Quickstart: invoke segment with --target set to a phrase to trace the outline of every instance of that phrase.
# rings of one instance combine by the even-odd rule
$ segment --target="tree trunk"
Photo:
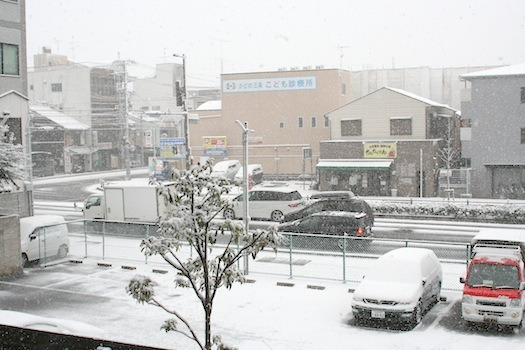
[[[212,345],[211,338],[211,322],[212,304],[209,300],[206,304],[205,309],[205,330],[206,346],[205,346],[207,350],[211,350]]]

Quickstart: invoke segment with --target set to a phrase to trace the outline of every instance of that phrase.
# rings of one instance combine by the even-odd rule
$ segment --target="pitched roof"
[[[510,76],[516,76],[525,75],[525,63],[521,64],[511,65],[508,66],[492,69],[481,71],[464,74],[459,76],[461,79],[465,79],[487,77]]]

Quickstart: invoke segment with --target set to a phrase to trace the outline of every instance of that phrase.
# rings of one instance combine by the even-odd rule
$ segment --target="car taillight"
[[[361,227],[359,227],[356,233],[356,236],[359,237],[363,236],[364,232],[363,228]]]

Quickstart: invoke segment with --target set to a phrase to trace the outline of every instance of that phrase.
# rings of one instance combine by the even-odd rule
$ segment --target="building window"
[[[52,83],[51,86],[51,91],[54,92],[62,92],[62,83]]]
[[[341,87],[342,95],[346,95],[346,84],[342,84]]]
[[[30,91],[33,91],[34,90],[34,86],[32,83],[30,86]]]
[[[314,128],[315,128],[317,123],[316,122],[316,118],[317,117],[313,116],[311,118],[311,127]]]
[[[362,123],[361,119],[344,119],[342,120],[341,121],[341,136],[361,136],[362,134]]]
[[[19,75],[19,59],[18,46],[9,44],[0,43],[0,74],[11,75]]]
[[[153,111],[159,111],[161,110],[161,106],[152,106],[151,109]]]
[[[390,134],[393,135],[412,135],[412,120],[409,116],[408,118],[391,118],[390,121]]]
[[[521,103],[525,103],[525,87],[521,87]]]
[[[330,126],[330,121],[328,117],[326,116],[324,116],[324,127],[327,128]]]
[[[299,128],[303,128],[304,123],[303,118],[304,117],[299,117],[298,120],[298,124]]]
[[[525,128],[521,128],[521,144],[525,144]]]
[[[279,122],[279,128],[283,129],[285,125],[284,122],[280,121],[282,122]]]

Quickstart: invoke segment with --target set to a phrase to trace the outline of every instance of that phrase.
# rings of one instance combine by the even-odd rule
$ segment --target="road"
[[[100,179],[109,180],[123,180],[126,173],[122,170],[116,171],[66,175],[34,179],[34,202],[35,214],[54,214],[63,215],[68,221],[82,219],[82,213],[81,208],[83,200],[95,190],[100,183]],[[525,225],[509,225],[476,223],[451,221],[413,220],[382,218],[376,218],[373,233],[375,238],[402,239],[411,239],[460,243],[468,243],[475,234],[483,227],[506,227],[525,229]],[[142,168],[131,170],[131,177],[147,177],[147,169]],[[250,225],[254,228],[267,228],[272,222],[252,221]],[[391,196],[383,200],[392,200]]]

